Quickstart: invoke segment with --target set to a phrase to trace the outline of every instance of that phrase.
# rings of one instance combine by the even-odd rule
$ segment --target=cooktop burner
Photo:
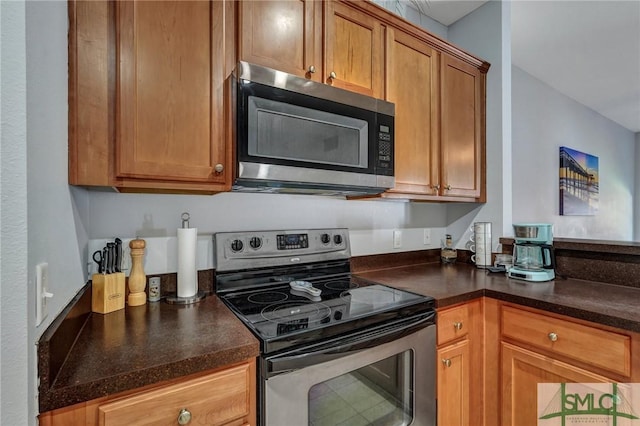
[[[247,297],[247,301],[254,304],[271,304],[286,301],[289,297],[286,293],[282,292],[270,291],[258,292],[260,293],[251,294]]]
[[[324,284],[324,285],[327,289],[334,290],[346,290],[354,288],[357,288],[359,285],[356,283],[346,279],[344,280],[340,280],[330,281]]]

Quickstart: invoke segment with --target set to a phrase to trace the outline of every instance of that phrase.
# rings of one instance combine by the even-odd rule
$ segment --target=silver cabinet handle
[[[222,173],[224,170],[224,166],[221,164],[216,164],[214,167],[215,172],[218,173]]]
[[[316,72],[316,69],[314,65],[311,65],[310,67],[309,65],[308,72],[313,74],[314,73]]]
[[[331,71],[329,75],[330,78],[333,79],[337,78],[337,74],[333,71]]]
[[[450,367],[451,365],[451,360],[449,359],[442,359],[442,362],[445,367]]]
[[[445,188],[447,190],[451,190],[451,185],[446,185]]]
[[[558,340],[558,335],[556,333],[552,332],[548,334],[548,337],[550,341],[554,342]]]
[[[177,419],[179,425],[186,425],[191,422],[192,416],[189,410],[185,408],[183,408],[180,412]]]
[[[436,192],[440,190],[440,185],[438,184],[434,185],[432,185],[432,187]]]
[[[454,322],[454,328],[456,331],[460,331],[463,327],[463,323],[461,322]]]

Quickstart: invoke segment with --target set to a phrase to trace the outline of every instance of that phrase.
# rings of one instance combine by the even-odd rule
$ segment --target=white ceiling
[[[487,2],[482,0],[408,0],[408,2],[421,12],[444,25],[448,26]]]
[[[640,132],[640,0],[607,0],[591,1],[569,0],[556,1],[528,0],[518,0],[511,3],[512,25],[512,63],[560,92],[589,107],[633,132]],[[412,4],[418,3],[422,12],[447,26],[482,5],[484,1],[428,0],[409,0]]]

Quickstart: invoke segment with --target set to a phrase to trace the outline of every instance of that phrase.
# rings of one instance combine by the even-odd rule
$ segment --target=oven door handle
[[[430,325],[435,325],[435,310],[421,316],[403,320],[369,331],[327,343],[313,349],[298,349],[288,353],[277,355],[271,358],[265,358],[263,372],[267,378],[276,375],[293,371],[356,353],[398,339]]]

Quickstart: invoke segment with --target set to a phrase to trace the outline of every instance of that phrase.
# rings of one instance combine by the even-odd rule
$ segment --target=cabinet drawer
[[[443,310],[438,312],[437,323],[437,344],[441,345],[467,335],[470,329],[469,316],[469,308],[467,303],[453,308]]]
[[[631,340],[630,336],[600,329],[557,318],[509,307],[503,305],[502,312],[502,336],[520,341],[555,354],[563,355],[579,362],[613,372],[627,377],[631,376]]]
[[[130,424],[143,425],[175,424],[182,409],[188,410],[191,416],[190,424],[205,425],[225,424],[234,420],[243,425],[250,411],[250,365],[246,364],[183,382],[132,395],[119,400],[103,404],[98,407],[99,426],[110,426]]]

